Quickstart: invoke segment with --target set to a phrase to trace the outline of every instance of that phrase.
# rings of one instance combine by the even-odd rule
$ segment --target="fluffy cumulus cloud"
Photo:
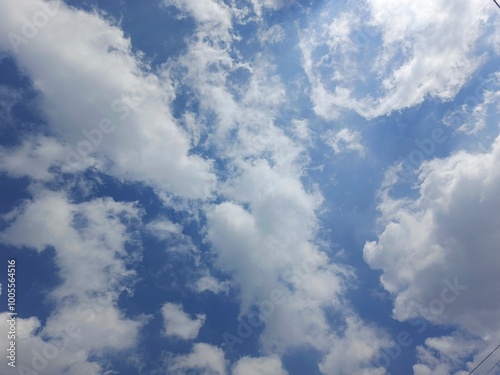
[[[257,318],[264,327],[260,340],[263,352],[267,354],[282,353],[293,347],[311,346],[325,353],[331,353],[331,343],[344,338],[351,341],[351,332],[337,332],[338,327],[329,325],[324,308],[335,308],[342,318],[355,315],[341,304],[347,281],[354,279],[351,270],[331,263],[328,258],[313,242],[317,225],[316,210],[321,206],[322,196],[316,190],[307,191],[301,181],[300,148],[276,130],[271,122],[266,129],[262,124],[258,132],[274,132],[283,145],[282,149],[270,148],[270,144],[256,145],[250,150],[252,157],[268,155],[266,159],[241,161],[249,150],[245,148],[237,154],[236,173],[222,188],[230,201],[207,208],[207,237],[214,247],[216,254],[215,264],[219,269],[232,275],[234,283],[239,287],[241,303],[240,316],[241,320]],[[360,362],[354,352],[346,353],[344,360],[360,371],[369,369],[377,352],[388,341],[373,334],[372,349]],[[225,336],[228,350],[234,350],[242,338]],[[236,140],[242,144],[252,143],[243,131]],[[330,373],[330,367],[325,364],[324,373]],[[260,317],[255,318],[254,309],[260,312]]]
[[[2,243],[18,247],[26,247],[42,253],[50,246],[56,251],[55,259],[62,283],[50,292],[50,297],[57,306],[42,327],[36,318],[17,321],[27,334],[19,346],[34,355],[23,356],[21,364],[44,374],[58,373],[67,365],[74,374],[86,367],[93,369],[91,373],[99,373],[100,366],[87,361],[91,355],[102,354],[109,350],[127,349],[135,346],[139,329],[143,324],[142,317],[135,320],[126,318],[116,304],[121,292],[126,292],[134,282],[135,272],[129,268],[128,262],[137,255],[126,252],[126,244],[135,242],[128,229],[140,218],[140,211],[132,204],[119,203],[109,199],[99,199],[79,204],[72,204],[64,194],[50,191],[38,190],[34,198],[3,217],[9,226],[0,234]],[[35,359],[39,354],[41,358]]]
[[[0,170],[14,177],[21,177],[28,176],[37,180],[46,180],[54,177],[50,169],[55,166],[57,162],[63,159],[65,155],[65,148],[53,138],[45,137],[41,137],[24,141],[23,144],[15,148],[0,148]]]
[[[319,367],[324,374],[342,374],[346,373],[364,375],[383,375],[387,373],[385,369],[377,366],[375,360],[382,348],[386,348],[391,346],[391,341],[385,333],[373,327],[366,325],[358,319],[350,317],[346,319],[345,331],[342,337],[335,337],[331,344],[332,348]]]
[[[200,329],[204,324],[206,317],[204,314],[197,314],[195,319],[193,319],[183,310],[182,305],[171,303],[167,303],[163,305],[162,310],[161,310],[164,322],[164,334],[167,336],[172,336],[187,340],[193,339],[197,337]]]
[[[6,356],[2,356],[0,363],[3,373],[7,375],[22,374],[48,374],[65,373],[73,375],[84,374],[97,375],[102,373],[102,367],[96,362],[87,360],[88,354],[83,350],[79,350],[75,348],[71,348],[71,343],[79,340],[82,333],[81,329],[75,321],[65,326],[64,335],[59,335],[56,339],[46,340],[42,338],[38,332],[41,326],[40,321],[34,317],[26,319],[18,317],[16,321],[17,336],[16,347],[17,353],[24,353],[17,358],[16,369],[6,365],[9,361]],[[6,313],[1,313],[0,327],[4,332],[8,331],[10,324],[9,319],[12,317]],[[1,338],[2,346],[9,348],[10,344],[6,334]]]
[[[168,76],[159,77],[150,72],[147,66],[132,51],[130,41],[117,26],[110,24],[97,14],[75,9],[57,1],[28,0],[15,5],[6,1],[1,5],[2,28],[0,48],[12,54],[21,68],[27,73],[40,93],[45,117],[50,124],[53,134],[63,139],[67,146],[65,155],[59,162],[72,166],[88,163],[87,157],[97,156],[99,162],[94,166],[104,168],[119,178],[146,182],[159,190],[190,198],[202,198],[212,194],[215,178],[211,171],[211,162],[195,155],[190,155],[190,139],[176,123],[170,111],[170,104],[175,97]],[[44,27],[33,27],[28,32],[23,19],[34,20]]]
[[[288,375],[288,373],[283,367],[280,358],[276,356],[264,357],[241,357],[229,371],[228,364],[223,352],[220,348],[204,343],[198,343],[193,346],[191,353],[184,355],[173,356],[169,358],[168,371],[173,374],[183,374],[195,372],[200,372],[204,374],[223,375],[227,374],[238,375]]]
[[[271,375],[289,375],[283,368],[280,359],[277,357],[267,357],[257,358],[247,357],[243,357],[236,363],[232,371],[232,375],[258,375],[262,374]]]
[[[365,243],[364,256],[370,266],[383,271],[381,279],[383,286],[395,296],[394,317],[400,320],[421,317],[437,324],[453,325],[473,336],[484,340],[476,349],[496,343],[500,335],[500,326],[496,317],[500,312],[499,293],[500,280],[495,268],[500,260],[497,247],[500,240],[500,223],[498,195],[500,191],[500,175],[498,169],[500,161],[500,138],[497,138],[489,151],[480,153],[459,152],[447,158],[431,160],[423,165],[419,172],[419,196],[412,200],[395,199],[385,190],[380,207],[384,227],[377,241]],[[428,345],[444,349],[445,338],[440,341],[429,341]]]
[[[169,373],[174,374],[185,374],[188,370],[199,371],[204,374],[217,375],[227,375],[227,365],[224,353],[220,348],[204,343],[198,343],[193,346],[191,353],[184,355],[180,355],[173,358],[169,361],[168,368]]]
[[[326,2],[317,15],[317,21],[302,34],[301,43],[305,69],[310,80],[315,111],[321,116],[330,119],[337,118],[345,109],[353,110],[366,117],[371,118],[420,104],[427,97],[433,97],[444,101],[451,100],[481,62],[482,52],[476,48],[482,37],[494,31],[490,4],[479,0],[469,1],[456,4],[445,0],[412,2],[404,1],[369,0],[364,4],[351,5],[343,9],[335,6],[334,2]]]
[[[461,371],[455,372],[455,368],[460,368],[463,363],[467,362],[467,359],[477,351],[477,347],[482,345],[479,340],[472,340],[460,334],[454,334],[448,336],[426,339],[425,346],[421,346],[417,348],[417,357],[420,362],[413,367],[415,375],[441,375],[452,373],[463,375],[469,374],[469,371]],[[481,353],[482,357],[478,357],[477,363],[488,355],[494,348],[488,347],[488,351]],[[491,366],[492,362],[486,362],[486,366]],[[471,365],[468,369],[472,370]]]
[[[321,306],[338,306],[345,278],[349,277],[348,271],[330,265],[326,256],[309,242],[315,223],[314,210],[319,198],[306,193],[298,181],[277,175],[265,162],[259,165],[249,166],[229,189],[237,194],[242,203],[250,204],[251,211],[246,210],[240,205],[228,202],[214,207],[208,213],[208,238],[217,250],[217,258],[216,265],[222,270],[231,273],[241,289],[241,315],[247,314],[252,306],[269,299],[275,289],[289,296],[284,304],[277,303],[261,338],[266,349],[270,351],[274,347],[281,351],[290,346],[305,344],[325,347],[329,328]],[[277,219],[282,213],[286,213],[287,220]]]

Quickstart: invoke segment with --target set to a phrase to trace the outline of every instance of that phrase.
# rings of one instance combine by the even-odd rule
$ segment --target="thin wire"
[[[500,8],[500,4],[496,1],[498,0],[493,0],[498,7]]]
[[[492,352],[477,365],[468,375],[470,375],[483,363],[499,348],[500,348],[500,345],[498,345]]]
[[[484,375],[488,375],[500,362],[500,359],[499,361]]]

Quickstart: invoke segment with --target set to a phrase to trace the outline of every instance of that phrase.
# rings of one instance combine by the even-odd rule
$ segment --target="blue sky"
[[[468,374],[500,343],[500,252],[500,142],[498,117],[500,110],[500,11],[491,0],[466,0],[459,3],[442,0],[402,1],[201,0],[85,1],[4,0],[0,4],[0,268],[15,258],[17,275],[16,368],[0,357],[1,374],[303,375]],[[8,348],[7,277],[1,272],[0,325],[2,345]],[[474,373],[486,374],[500,358],[496,351]]]

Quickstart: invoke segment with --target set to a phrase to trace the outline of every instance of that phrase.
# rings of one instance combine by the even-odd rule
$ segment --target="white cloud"
[[[500,204],[497,198],[500,193],[500,136],[488,152],[472,153],[460,151],[445,159],[435,159],[423,164],[419,171],[419,196],[414,199],[395,199],[390,196],[391,183],[384,188],[380,205],[381,222],[384,226],[376,241],[366,243],[364,249],[365,260],[373,268],[382,270],[381,282],[385,288],[395,296],[394,317],[400,321],[415,317],[422,317],[436,324],[453,325],[470,336],[482,339],[476,343],[475,350],[483,350],[476,356],[476,362],[484,352],[483,347],[496,343],[500,338],[500,324],[496,318],[500,312],[500,281],[496,267],[500,260],[498,245],[500,241]]]
[[[188,13],[203,27],[209,27],[211,31],[218,29],[226,31],[232,27],[231,19],[232,15],[229,7],[221,0],[207,0],[203,1],[193,0],[163,0],[163,4],[166,6],[174,6],[183,11]]]
[[[255,13],[260,17],[262,16],[263,9],[270,9],[275,10],[279,9],[283,6],[285,5],[285,0],[250,0],[254,8]]]
[[[60,329],[65,333],[54,338],[43,339],[38,331],[41,326],[40,322],[36,317],[24,318],[16,317],[16,324],[17,335],[16,346],[16,367],[14,368],[8,365],[9,360],[5,354],[0,359],[0,365],[2,368],[2,374],[9,375],[29,374],[50,375],[62,373],[70,375],[78,375],[82,374],[95,375],[102,374],[102,368],[98,363],[88,359],[88,352],[71,349],[71,343],[79,340],[78,334],[80,328],[74,325],[66,326],[66,330]],[[0,329],[4,332],[8,332],[10,316],[5,312],[0,315]],[[10,344],[6,334],[0,338],[1,347],[9,348]]]
[[[304,119],[300,119],[302,120],[294,120],[292,123],[293,127],[292,130],[295,136],[302,141],[310,141],[311,137],[311,134],[310,125],[308,121]]]
[[[108,23],[96,13],[89,13],[71,8],[61,3],[56,17],[49,18],[45,26],[39,28],[33,37],[17,47],[9,41],[8,32],[22,34],[24,16],[29,20],[44,9],[42,0],[28,0],[16,3],[4,2],[0,6],[0,49],[12,54],[23,71],[30,77],[41,96],[41,106],[52,131],[67,143],[73,152],[60,161],[69,164],[77,164],[89,156],[97,156],[101,162],[99,166],[118,178],[146,182],[157,190],[191,198],[203,198],[209,196],[213,190],[216,178],[211,172],[211,162],[190,154],[190,140],[187,134],[176,124],[170,111],[169,106],[175,96],[166,71],[161,79],[148,72],[140,58],[132,53],[130,40],[125,38],[121,29]]]
[[[497,104],[500,97],[500,77],[497,72],[487,77],[482,78],[474,90],[470,92],[468,96],[464,99],[462,103],[456,105],[443,116],[443,123],[455,129],[459,132],[476,135],[485,129],[488,123],[489,112],[493,109],[493,113],[498,112],[492,108]]]
[[[259,39],[261,43],[267,43],[272,44],[277,43],[285,39],[285,30],[279,25],[274,25],[265,30],[260,30],[259,33]]]
[[[227,375],[226,366],[227,366],[224,354],[220,348],[204,343],[195,343],[192,351],[190,354],[173,357],[168,366],[169,373],[177,375],[184,374],[188,370],[204,370],[203,374],[210,375]]]
[[[447,0],[434,1],[430,0],[418,2],[387,0],[369,0],[365,9],[351,9],[339,14],[332,2],[327,2],[313,19],[309,29],[303,33],[300,44],[304,59],[304,67],[312,86],[312,98],[317,115],[333,120],[345,109],[353,110],[368,118],[379,116],[420,104],[427,97],[433,97],[444,101],[451,100],[481,62],[481,54],[476,48],[482,36],[492,30],[484,28],[491,13],[489,4],[476,0],[451,5]]]
[[[356,152],[363,156],[365,151],[361,141],[361,133],[357,131],[349,130],[348,128],[344,128],[337,132],[329,131],[324,136],[328,145],[332,148],[335,154],[339,154],[343,152],[347,152],[349,151]]]
[[[324,374],[339,374],[368,375],[384,375],[387,373],[385,369],[380,367],[376,367],[373,363],[382,348],[390,347],[391,341],[385,333],[373,327],[368,326],[355,317],[348,317],[346,320],[346,327],[344,333],[339,337],[332,338],[331,348],[328,354],[323,360],[319,367]]]
[[[67,149],[59,142],[54,138],[42,136],[25,139],[22,144],[16,147],[0,147],[0,170],[13,177],[29,177],[36,180],[45,181],[53,179],[58,171],[67,172],[76,172],[91,166],[99,165],[94,158],[88,157],[79,165],[66,164],[62,162],[67,154]]]
[[[2,218],[7,221],[7,227],[0,235],[0,239],[3,243],[19,247],[27,247],[42,253],[49,246],[54,248],[56,254],[55,258],[58,274],[62,281],[49,295],[57,306],[46,322],[32,339],[36,341],[43,337],[49,337],[64,342],[67,335],[65,331],[67,326],[72,324],[79,333],[77,338],[73,337],[65,344],[68,350],[81,353],[82,361],[96,351],[117,350],[131,348],[136,344],[139,328],[145,323],[144,318],[133,320],[124,316],[117,306],[118,297],[132,286],[135,278],[135,272],[128,268],[128,262],[137,255],[126,251],[126,244],[134,243],[134,238],[128,231],[140,217],[140,210],[132,204],[115,202],[111,199],[100,199],[78,204],[69,202],[65,194],[39,189],[32,201],[27,201],[19,208],[9,213]],[[43,373],[58,373],[48,370]]]
[[[283,369],[281,361],[278,357],[263,357],[259,358],[247,357],[243,357],[237,361],[233,368],[232,375],[263,375],[261,374],[270,375],[288,375],[288,373]]]
[[[140,328],[146,323],[147,317],[142,317],[134,320],[126,318],[117,306],[117,299],[116,292],[108,292],[108,294],[103,294],[99,297],[80,299],[74,304],[60,304],[57,310],[49,319],[43,329],[43,334],[58,338],[64,336],[63,328],[73,323],[81,333],[77,338],[72,340],[67,346],[74,351],[82,351],[90,355],[94,353],[104,353],[108,350],[113,351],[124,350],[134,348],[137,343]]]
[[[0,148],[0,170],[7,172],[10,176],[19,177],[29,176],[32,178],[40,180],[48,179],[52,177],[52,173],[50,173],[49,168],[54,165],[56,161],[62,159],[65,155],[63,147],[53,139],[45,137],[39,137],[38,139],[30,140],[25,140],[22,145],[15,149]]]
[[[183,310],[182,305],[171,303],[165,303],[161,309],[165,327],[164,332],[165,336],[174,336],[186,340],[191,340],[197,337],[200,329],[204,324],[206,317],[204,314],[197,314],[195,319],[193,319]]]
[[[222,282],[210,275],[206,275],[197,280],[194,289],[198,292],[202,292],[209,291],[216,294],[223,293],[227,293],[229,289],[230,285],[230,281],[224,281]]]
[[[65,282],[53,293],[61,298],[75,293],[83,298],[87,292],[100,292],[107,289],[114,284],[133,275],[133,271],[127,270],[123,261],[115,256],[126,255],[124,248],[126,242],[131,240],[126,232],[127,222],[132,223],[140,215],[135,205],[115,202],[111,199],[98,199],[77,205],[70,203],[64,194],[40,190],[32,202],[27,202],[19,209],[7,214],[10,224],[0,235],[2,242],[17,246],[26,246],[41,252],[48,246],[54,246],[59,254],[58,258]]]
[[[181,229],[179,225],[175,224],[166,218],[161,218],[151,222],[146,225],[146,230],[160,240],[165,240],[174,236],[181,234]]]
[[[428,338],[425,342],[425,346],[419,346],[417,349],[417,358],[419,363],[413,366],[414,375],[447,375],[451,373],[462,375],[467,375],[470,371],[454,371],[454,369],[461,368],[467,360],[476,350],[477,346],[482,346],[478,342],[459,334],[435,338]],[[487,361],[482,369],[486,372],[486,367],[491,364]],[[476,356],[483,359],[490,351],[481,353],[484,357]],[[472,371],[472,366],[468,368]]]
[[[299,182],[291,176],[281,176],[264,161],[251,165],[243,166],[239,177],[230,182],[226,189],[228,195],[241,202],[250,203],[252,210],[250,213],[235,203],[224,203],[214,207],[208,211],[208,237],[218,251],[217,265],[223,270],[233,272],[242,289],[242,311],[246,312],[251,303],[258,302],[254,299],[265,299],[267,293],[277,285],[279,274],[287,270],[301,265],[304,260],[317,254],[317,250],[307,242],[315,222],[314,211],[321,197],[307,194]],[[330,288],[334,295],[336,288]],[[319,255],[320,262],[325,260]]]

